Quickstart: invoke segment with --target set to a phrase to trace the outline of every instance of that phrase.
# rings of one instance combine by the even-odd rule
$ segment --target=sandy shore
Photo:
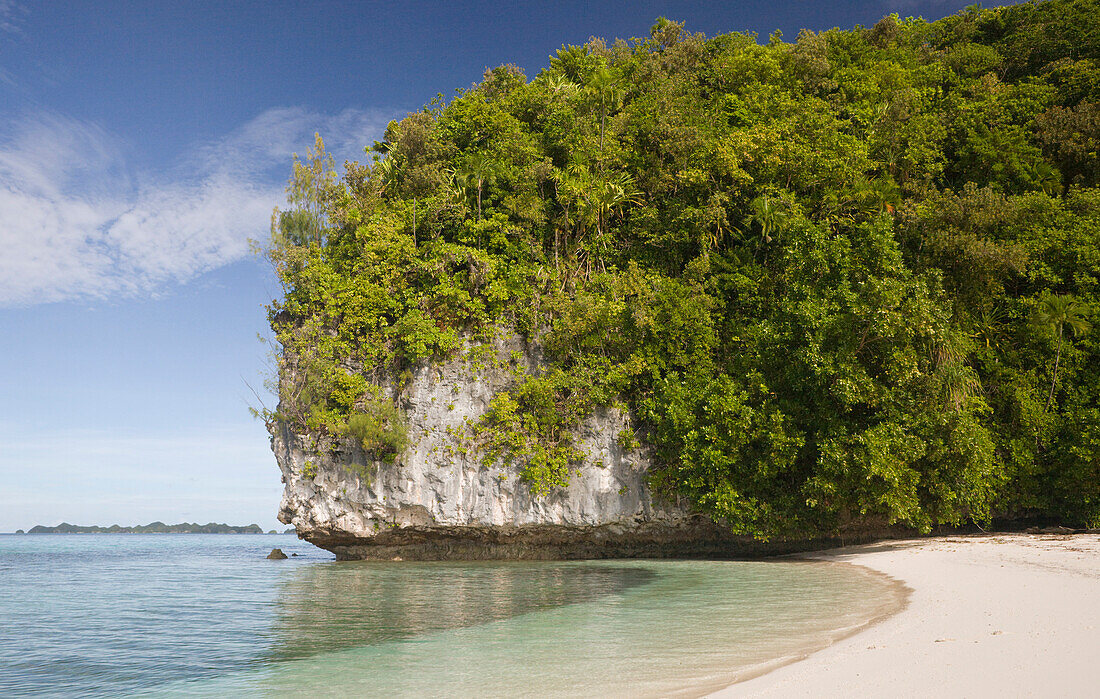
[[[1100,534],[1073,535],[1000,535],[910,540],[838,549],[809,555],[815,559],[853,563],[892,576],[912,588],[909,605],[898,614],[806,658],[710,695],[716,697],[1077,697],[1100,696]]]

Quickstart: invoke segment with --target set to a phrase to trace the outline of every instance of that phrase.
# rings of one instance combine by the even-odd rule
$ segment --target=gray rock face
[[[539,351],[514,335],[441,364],[419,366],[400,394],[412,445],[392,463],[369,460],[353,439],[333,441],[292,432],[286,424],[272,424],[272,447],[286,483],[278,520],[294,525],[300,537],[336,553],[339,558],[564,558],[652,555],[707,554],[722,536],[720,530],[704,518],[694,517],[677,504],[655,502],[645,482],[651,459],[641,450],[624,450],[617,441],[621,430],[635,428],[628,414],[613,408],[593,415],[580,426],[576,441],[589,457],[571,477],[568,487],[542,497],[533,495],[516,466],[483,463],[485,457],[469,439],[467,425],[478,422],[495,394],[514,385],[517,373],[540,373]]]

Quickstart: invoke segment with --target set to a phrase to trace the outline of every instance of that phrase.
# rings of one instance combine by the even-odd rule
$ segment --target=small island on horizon
[[[238,526],[211,522],[206,524],[184,522],[171,525],[156,521],[146,525],[124,526],[114,524],[106,527],[97,525],[87,526],[75,525],[64,522],[56,526],[37,525],[26,531],[19,529],[15,534],[93,534],[102,533],[141,534],[154,533],[177,534],[265,534],[264,530],[256,524]],[[293,526],[280,533],[293,535],[296,531]],[[277,534],[276,530],[269,530],[266,534]]]

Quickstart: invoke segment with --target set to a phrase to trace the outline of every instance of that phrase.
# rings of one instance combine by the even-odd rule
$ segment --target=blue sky
[[[281,486],[263,425],[248,416],[249,384],[260,390],[268,361],[256,334],[265,332],[264,306],[278,291],[267,269],[248,253],[248,239],[264,237],[272,208],[280,203],[292,152],[304,152],[318,131],[338,158],[357,159],[390,120],[479,79],[486,67],[515,62],[533,77],[557,48],[588,39],[644,36],[658,15],[685,22],[692,32],[756,31],[764,38],[778,27],[792,41],[802,26],[816,30],[873,23],[889,12],[935,19],[963,8],[968,1],[917,0],[718,2],[226,2],[105,2],[0,0],[0,532],[63,521],[84,524],[215,521],[274,527]]]

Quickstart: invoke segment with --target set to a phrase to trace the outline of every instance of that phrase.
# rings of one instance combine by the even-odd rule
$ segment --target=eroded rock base
[[[338,560],[390,560],[415,561],[474,560],[560,560],[638,558],[702,558],[725,559],[751,558],[814,550],[859,542],[858,540],[833,538],[759,541],[750,537],[734,535],[703,517],[689,524],[673,527],[656,523],[644,523],[630,527],[613,524],[590,527],[573,527],[558,525],[540,525],[504,527],[401,527],[368,537],[326,536],[312,531],[302,538],[335,554]]]

